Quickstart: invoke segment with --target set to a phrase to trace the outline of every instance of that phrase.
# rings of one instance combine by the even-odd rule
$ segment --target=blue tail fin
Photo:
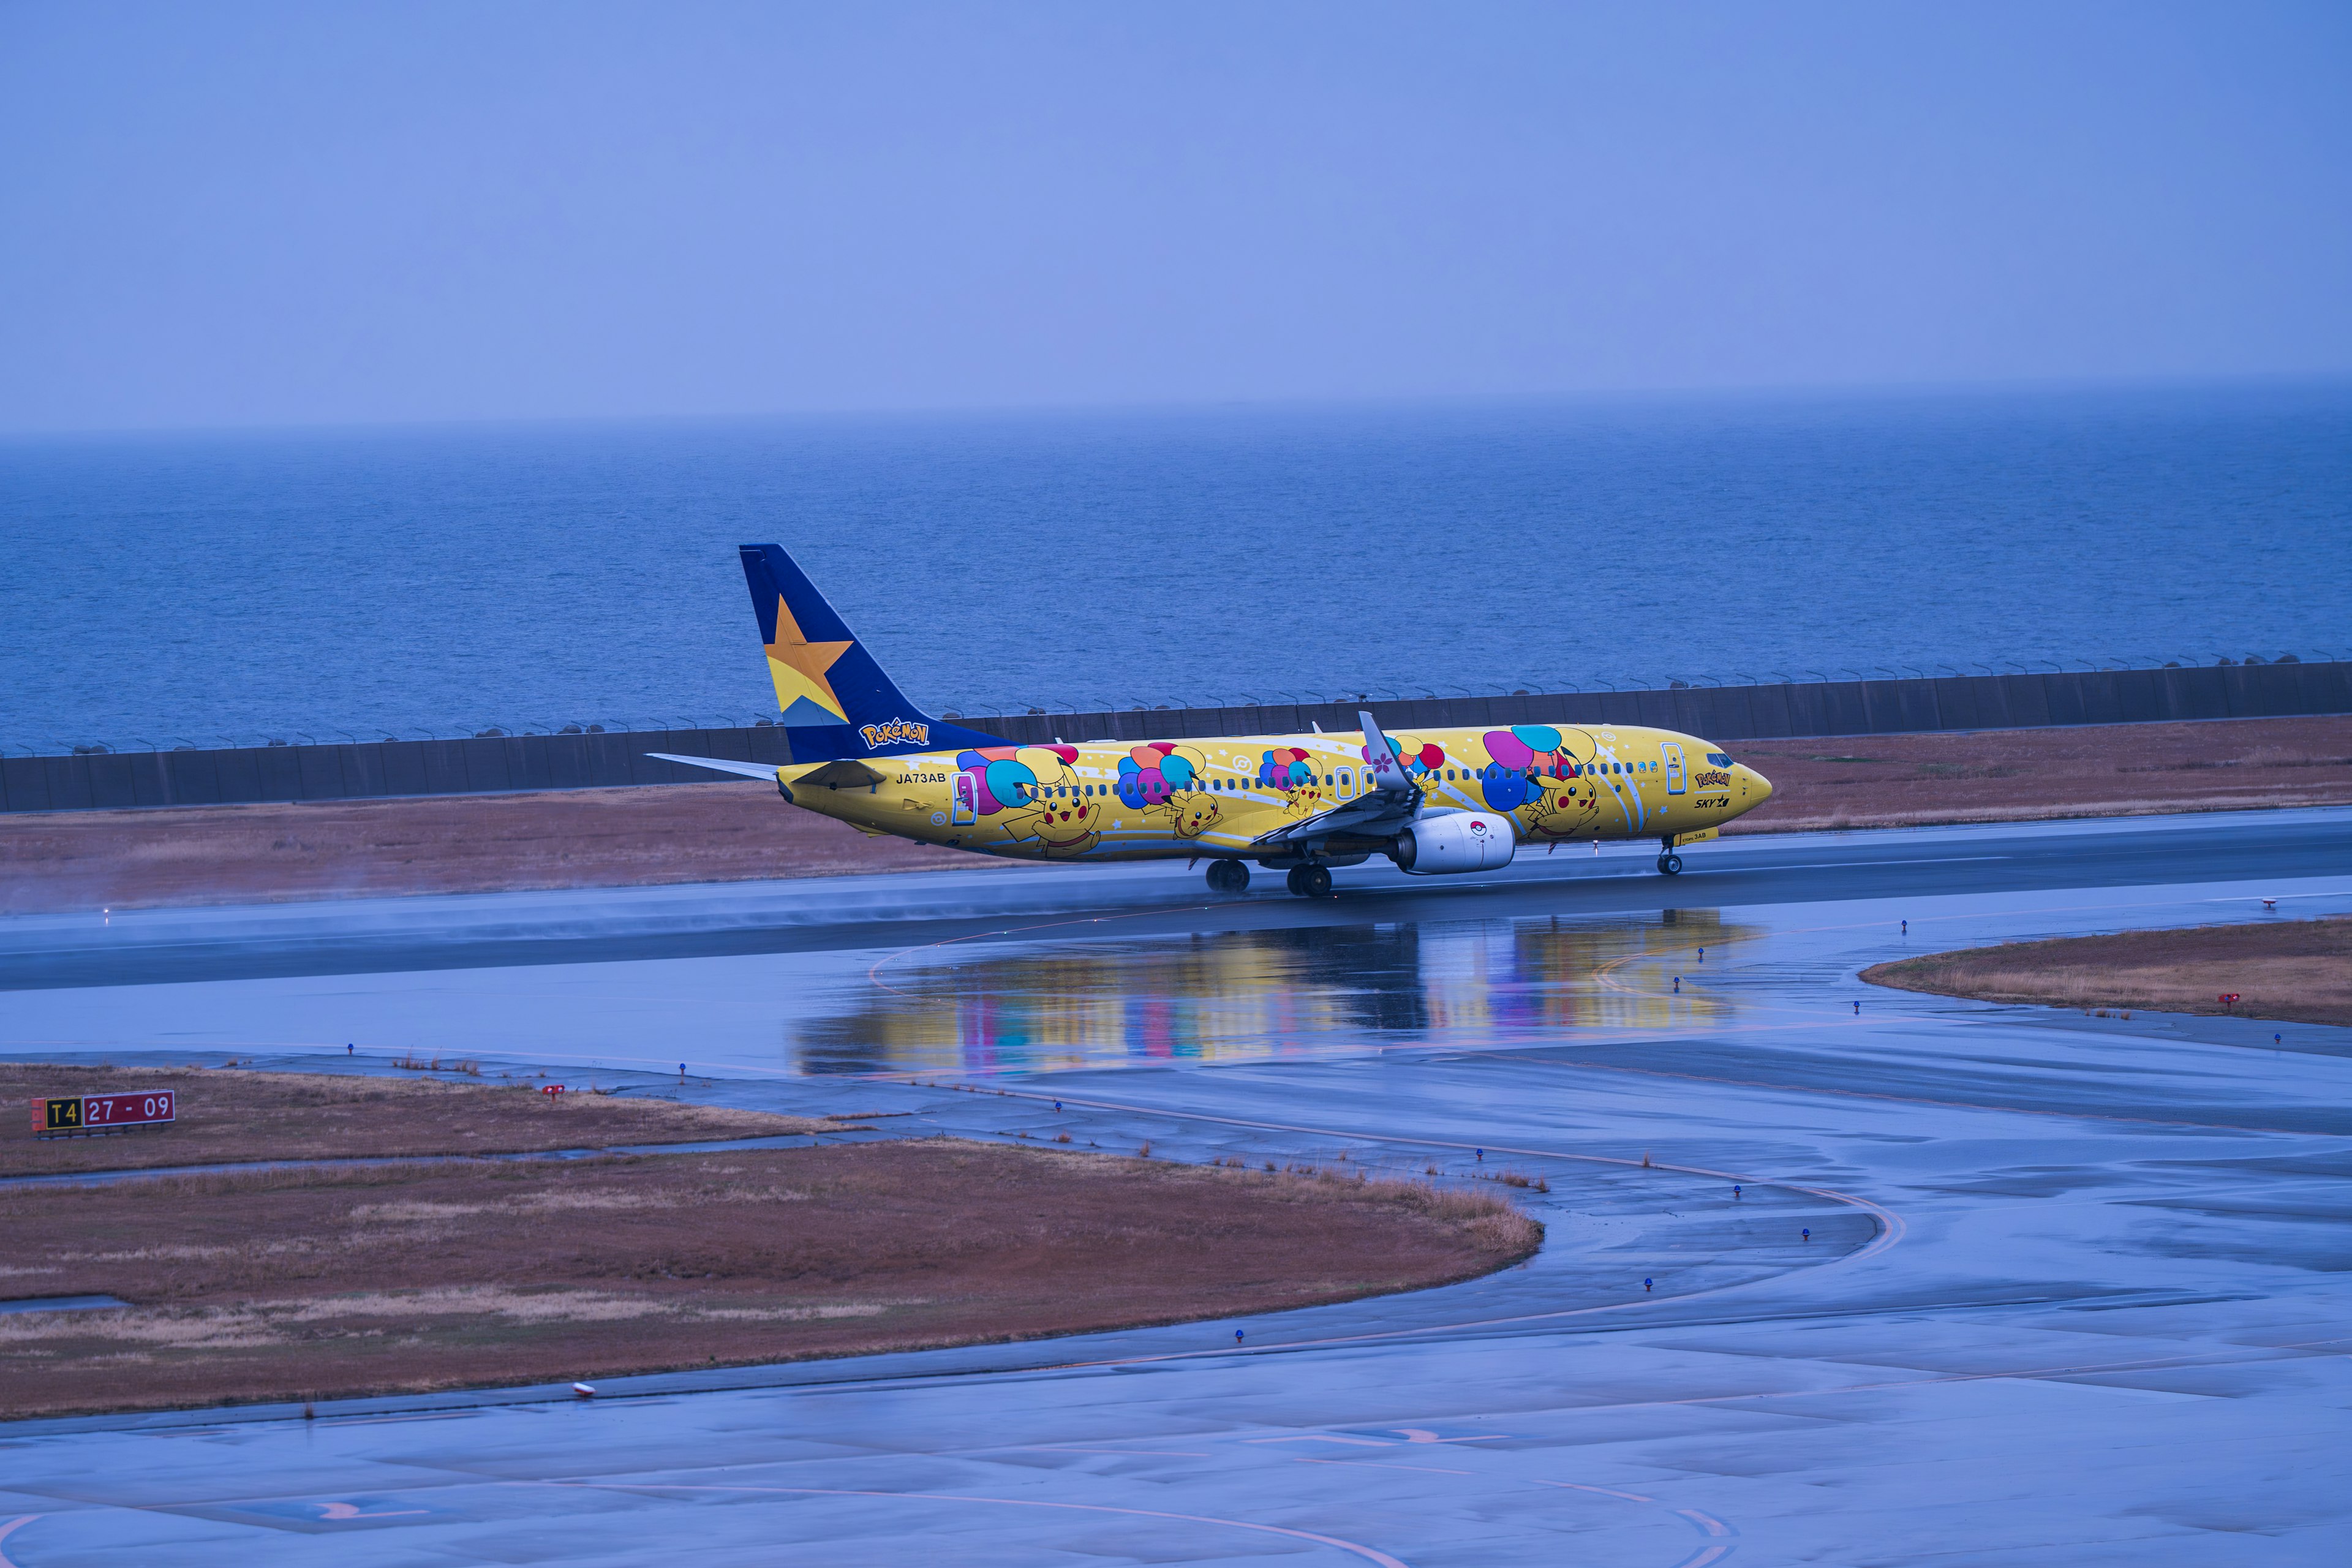
[[[1010,744],[1001,739],[929,718],[908,700],[782,548],[772,543],[739,548],[794,762],[814,762]]]

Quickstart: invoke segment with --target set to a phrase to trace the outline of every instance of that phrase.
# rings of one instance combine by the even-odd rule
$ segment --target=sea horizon
[[[8,750],[265,738],[305,727],[367,735],[728,716],[745,722],[772,709],[731,546],[757,539],[784,542],[914,699],[937,712],[1190,705],[1354,693],[1581,689],[2011,660],[2084,663],[2336,656],[2352,605],[2352,380],[2292,379],[1624,393],[1525,397],[26,433],[0,436],[0,611],[10,617],[0,741]],[[2102,588],[2087,567],[2127,558],[2129,583]]]

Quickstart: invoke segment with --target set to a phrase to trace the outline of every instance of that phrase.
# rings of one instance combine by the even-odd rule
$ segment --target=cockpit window
[[[1710,765],[1719,768],[1730,768],[1733,764],[1733,760],[1727,753],[1717,752],[1711,752],[1706,754],[1706,760]]]

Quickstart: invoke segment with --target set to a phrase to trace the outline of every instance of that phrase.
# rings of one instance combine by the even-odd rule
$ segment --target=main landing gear
[[[1248,867],[1242,861],[1220,858],[1212,861],[1206,873],[1208,886],[1213,892],[1237,894],[1245,890],[1250,879]]]
[[[1287,874],[1286,885],[1289,891],[1295,895],[1310,898],[1323,898],[1331,895],[1334,881],[1328,868],[1312,862],[1290,868]]]

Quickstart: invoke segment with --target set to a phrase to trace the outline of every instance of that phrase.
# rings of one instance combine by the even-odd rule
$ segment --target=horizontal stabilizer
[[[678,763],[774,782],[777,772],[777,764],[763,763],[665,753],[646,753],[652,757]]]

